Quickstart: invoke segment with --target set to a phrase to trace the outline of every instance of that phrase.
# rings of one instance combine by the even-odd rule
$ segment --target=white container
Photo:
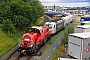
[[[82,26],[78,26],[74,28],[74,33],[79,33],[86,32],[90,32],[90,25],[86,25]]]
[[[74,58],[80,59],[81,60],[85,60],[85,59],[89,60],[90,56],[90,32],[86,32],[84,33],[79,33],[69,34],[68,39],[68,55]]]

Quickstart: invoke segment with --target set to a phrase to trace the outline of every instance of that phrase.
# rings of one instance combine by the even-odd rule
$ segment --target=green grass
[[[0,26],[0,58],[4,55],[8,53],[8,51],[9,51],[15,46],[19,43],[19,40],[24,32],[24,31],[17,32],[16,34],[7,33],[3,32],[1,28],[1,23]]]
[[[62,42],[57,48],[56,51],[53,56],[51,60],[58,60],[58,58],[63,57],[64,45]]]
[[[77,26],[80,26],[82,24],[79,22],[78,21]]]
[[[15,34],[7,33],[3,32],[1,28],[0,29],[0,58],[6,54],[13,48],[17,45],[18,45],[19,41],[20,38],[21,40],[22,35],[26,32],[24,31],[20,31]]]
[[[30,25],[33,26],[37,26],[41,24],[43,22],[44,18],[42,17],[38,18],[33,24]]]
[[[42,17],[38,18],[38,20],[33,24],[35,25],[39,25],[45,20],[43,19],[45,18]],[[39,23],[38,24],[38,22],[39,22]]]
[[[18,40],[17,39],[13,39],[7,36],[4,32],[0,30],[0,58],[4,55],[11,49],[18,43]]]

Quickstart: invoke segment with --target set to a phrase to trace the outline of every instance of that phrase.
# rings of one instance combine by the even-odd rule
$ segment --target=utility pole
[[[55,3],[54,5],[54,11],[55,9]]]

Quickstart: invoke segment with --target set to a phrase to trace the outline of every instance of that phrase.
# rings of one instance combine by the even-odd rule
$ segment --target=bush
[[[63,57],[64,45],[65,44],[61,43],[56,50],[52,58],[52,60],[56,60],[60,57]]]
[[[35,22],[37,21],[37,19],[41,17],[42,15],[43,17],[44,11],[44,7],[39,0],[10,0],[7,2],[2,1],[4,2],[1,1],[0,8],[0,23],[2,23],[2,21],[7,19],[11,20],[13,25],[17,31],[22,30],[29,26]]]
[[[3,20],[2,30],[7,33],[11,32],[9,33],[15,33],[15,30],[13,25],[11,21],[12,20],[7,19],[5,20]]]
[[[13,22],[13,24],[17,30],[21,30],[25,29],[25,28],[30,26],[30,22],[29,19],[26,18],[20,15],[15,15],[12,22]]]
[[[68,35],[74,32],[74,27],[73,26],[69,24],[67,28],[67,29],[66,33],[62,41],[64,44],[68,44]]]

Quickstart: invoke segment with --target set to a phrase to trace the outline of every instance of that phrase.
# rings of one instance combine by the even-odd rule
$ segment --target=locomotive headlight
[[[20,48],[22,46],[20,41],[19,46]]]
[[[30,39],[29,38],[25,38],[24,41],[30,41]]]
[[[30,47],[33,47],[33,45],[30,45]]]
[[[21,46],[19,43],[19,48]]]
[[[21,43],[20,45],[19,43],[19,47],[22,47]]]

